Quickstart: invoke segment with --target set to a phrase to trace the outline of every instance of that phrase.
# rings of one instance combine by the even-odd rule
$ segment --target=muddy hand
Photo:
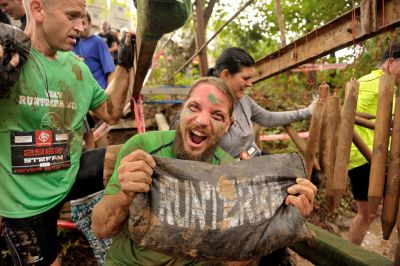
[[[289,194],[286,199],[285,202],[286,205],[292,204],[299,209],[303,217],[309,216],[313,209],[313,205],[315,196],[317,192],[317,187],[308,180],[303,178],[296,178],[296,184],[289,187],[287,191]]]
[[[147,153],[141,150],[136,150],[123,158],[118,169],[118,175],[119,181],[121,185],[121,190],[127,195],[133,198],[137,192],[148,192],[150,189],[152,181],[153,168],[155,167],[155,163],[153,158]]]
[[[6,68],[6,69],[11,70],[17,67],[20,61],[20,58],[18,53],[13,53],[13,54],[10,60],[7,64],[3,63],[4,55],[4,48],[0,43],[0,64],[7,67]]]
[[[118,51],[118,58],[117,56],[118,61],[118,65],[119,65],[125,68],[129,69],[133,67],[134,58],[135,42],[135,35],[131,33],[126,33],[123,37],[120,43],[120,45]]]

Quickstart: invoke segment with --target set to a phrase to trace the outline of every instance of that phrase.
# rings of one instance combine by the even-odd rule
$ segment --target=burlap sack
[[[244,161],[219,166],[198,162],[155,157],[157,164],[150,193],[138,193],[130,207],[129,230],[132,239],[139,245],[176,257],[184,256],[202,260],[241,260],[250,259],[268,254],[274,250],[291,244],[308,236],[308,232],[300,213],[294,206],[284,206],[284,201],[287,195],[286,189],[295,182],[295,178],[305,175],[303,162],[300,156],[295,154],[284,154],[259,157]]]

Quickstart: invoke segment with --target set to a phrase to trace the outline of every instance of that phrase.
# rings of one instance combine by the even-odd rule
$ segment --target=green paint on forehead
[[[219,101],[216,96],[212,93],[209,93],[208,95],[208,99],[211,103],[216,104],[219,102]]]

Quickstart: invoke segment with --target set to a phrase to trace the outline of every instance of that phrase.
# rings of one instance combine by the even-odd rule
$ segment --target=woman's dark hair
[[[397,43],[390,46],[384,53],[382,59],[385,60],[390,58],[394,58],[396,59],[400,58],[400,43]]]
[[[206,75],[209,76],[219,77],[220,73],[226,68],[231,74],[235,74],[241,71],[241,67],[251,67],[255,65],[255,61],[244,49],[236,47],[232,47],[224,50],[217,60],[215,67],[208,69]]]

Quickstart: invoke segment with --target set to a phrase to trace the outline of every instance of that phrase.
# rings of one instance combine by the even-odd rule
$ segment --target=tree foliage
[[[384,34],[364,42],[362,53],[357,47],[351,46],[347,48],[347,55],[343,56],[344,52],[335,53],[315,61],[315,63],[348,63],[348,68],[340,70],[318,71],[314,73],[300,72],[295,73],[291,71],[268,79],[253,86],[248,92],[261,106],[274,111],[291,110],[307,106],[312,100],[312,96],[318,94],[318,85],[325,81],[343,97],[345,83],[353,77],[358,78],[377,67],[384,49],[399,36],[397,29],[395,32]],[[210,44],[207,50],[211,67],[218,56],[225,48],[235,46],[241,47],[248,51],[256,60],[262,58],[275,51],[281,47],[280,33],[275,12],[275,1],[255,1],[238,15]],[[307,33],[348,12],[354,7],[358,5],[360,1],[346,0],[329,1],[325,0],[281,0],[281,4],[285,22],[285,31],[287,35],[287,43],[293,42]],[[220,28],[246,1],[226,1],[220,0],[215,6],[207,28],[210,35]],[[189,42],[184,40],[190,40],[194,35],[192,22],[188,22],[180,35],[181,43],[173,42],[168,51],[174,58],[173,62],[164,65],[166,70],[156,70],[162,73],[173,73],[177,68],[173,64],[181,64],[189,46]],[[175,83],[181,85],[190,85],[190,81],[198,77],[198,66],[193,64],[173,79]],[[295,125],[298,130],[307,130],[309,122],[302,122]],[[281,132],[281,128],[267,129],[274,133]],[[164,77],[164,82],[168,81]],[[292,145],[290,149],[295,149]]]

